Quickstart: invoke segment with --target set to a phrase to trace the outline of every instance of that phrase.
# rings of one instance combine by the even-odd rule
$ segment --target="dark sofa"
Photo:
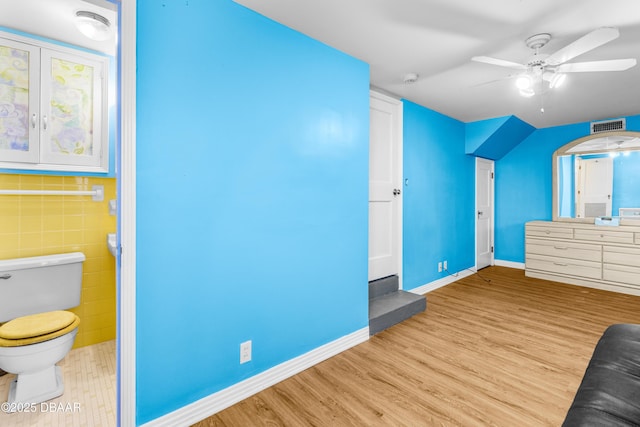
[[[640,325],[632,324],[616,324],[607,328],[597,344],[576,395],[564,421],[563,427],[610,426],[640,426]]]

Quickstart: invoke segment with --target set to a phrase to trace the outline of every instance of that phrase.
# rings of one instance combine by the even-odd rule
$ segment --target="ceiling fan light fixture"
[[[519,92],[521,96],[528,98],[532,97],[535,95],[535,91],[531,88],[527,88],[525,89],[520,89]]]
[[[528,75],[524,74],[526,75],[522,75],[517,78],[515,83],[517,88],[521,90],[526,90],[531,89],[532,85],[533,85],[532,78]]]
[[[75,24],[78,30],[87,37],[93,40],[102,41],[109,39],[111,35],[111,24],[108,19],[96,13],[88,11],[76,11]]]
[[[566,79],[566,74],[564,73],[555,73],[551,79],[549,85],[550,88],[552,89],[561,87],[564,83]]]

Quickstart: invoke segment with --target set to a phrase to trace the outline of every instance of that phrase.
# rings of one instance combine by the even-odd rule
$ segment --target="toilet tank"
[[[85,256],[82,252],[69,253],[31,257],[0,260],[0,322],[5,322],[26,315],[56,310],[63,310],[78,306],[80,301],[82,278],[82,268]]]

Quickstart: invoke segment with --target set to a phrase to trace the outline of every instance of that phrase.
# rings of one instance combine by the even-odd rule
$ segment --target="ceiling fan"
[[[609,42],[619,37],[619,32],[617,28],[604,27],[595,30],[583,36],[572,43],[549,55],[539,53],[539,49],[545,46],[551,39],[551,35],[547,33],[536,34],[525,40],[525,44],[534,51],[533,56],[524,64],[504,60],[485,56],[476,56],[470,59],[474,61],[524,71],[516,78],[516,85],[522,96],[529,97],[535,95],[534,86],[536,82],[548,81],[550,89],[559,87],[566,78],[566,73],[585,72],[624,71],[636,65],[636,58],[570,63],[566,63],[574,58]]]

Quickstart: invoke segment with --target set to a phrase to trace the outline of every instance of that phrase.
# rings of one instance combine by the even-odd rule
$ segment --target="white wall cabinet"
[[[614,291],[636,295],[640,295],[640,226],[597,226],[593,224],[543,221],[533,221],[526,224],[525,229],[526,250],[525,269],[526,276]]]
[[[108,58],[4,33],[0,33],[0,44],[0,168],[35,170],[108,172],[109,162],[107,83]]]

